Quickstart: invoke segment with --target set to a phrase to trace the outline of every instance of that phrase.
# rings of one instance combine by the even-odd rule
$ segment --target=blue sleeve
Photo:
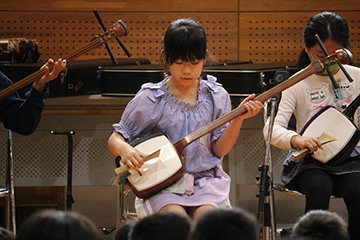
[[[224,92],[221,97],[217,98],[214,100],[219,102],[216,104],[215,105],[215,119],[216,119],[231,111],[231,102],[230,97],[224,89]],[[227,123],[222,126],[218,128],[213,132],[211,141],[217,140],[222,134],[223,132],[229,124],[230,123]]]
[[[148,134],[154,132],[156,127],[162,116],[162,112],[163,108],[159,102],[159,98],[161,95],[161,90],[155,90],[147,88],[142,88],[137,94],[129,103],[126,107],[122,115],[121,119],[119,123],[113,125],[114,129],[130,142],[130,143],[138,138],[143,138]],[[160,95],[155,93],[160,91]]]
[[[230,97],[228,93],[222,86],[219,82],[218,84],[216,77],[209,75],[207,77],[208,81],[208,85],[211,90],[210,92],[211,92],[214,104],[214,112],[213,121],[217,119],[227,113],[231,111],[231,102]],[[222,126],[218,128],[213,131],[211,137],[211,141],[214,141],[218,139],[229,124],[230,123],[227,123]]]
[[[45,105],[46,88],[40,94],[36,89],[32,88],[26,93],[24,100],[20,98],[17,92],[12,93],[0,100],[0,121],[3,122],[4,127],[9,129],[17,133],[24,135],[28,135],[35,131],[41,119],[43,109]],[[7,77],[0,71],[0,89],[2,90],[7,88],[12,84],[11,80]]]

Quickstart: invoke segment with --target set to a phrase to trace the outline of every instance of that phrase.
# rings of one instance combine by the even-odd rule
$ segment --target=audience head
[[[131,237],[133,230],[134,227],[136,223],[136,221],[128,221],[130,222],[125,222],[117,231],[115,235],[115,236],[114,240],[129,240],[133,239]]]
[[[0,240],[15,240],[15,235],[13,234],[14,233],[4,228],[0,227]]]
[[[248,212],[238,207],[232,208],[215,208],[206,212],[200,216],[196,222],[190,237],[190,240],[210,240],[214,239],[218,240],[221,235],[221,239],[232,240],[258,240],[259,238],[258,234],[259,230],[255,217]]]
[[[159,212],[141,219],[134,225],[131,237],[132,240],[186,240],[190,231],[191,227],[191,219],[186,215],[175,212],[167,211],[165,212]]]
[[[27,219],[22,225],[19,230],[17,236],[17,240],[88,240],[100,240],[100,233],[93,223],[89,219],[82,215],[78,213],[74,212],[69,212],[54,210],[44,210],[34,214]]]
[[[347,229],[347,225],[341,217],[336,213],[324,210],[312,210],[307,213],[298,220],[293,229],[292,234],[292,239],[301,240],[350,240],[349,234]]]

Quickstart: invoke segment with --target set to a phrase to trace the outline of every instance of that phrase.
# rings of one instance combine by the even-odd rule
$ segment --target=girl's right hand
[[[298,135],[296,135],[292,137],[290,141],[291,142],[291,146],[296,149],[302,149],[307,148],[311,151],[309,152],[312,153],[318,150],[319,148],[322,149],[321,147],[321,143],[319,139],[320,138],[305,137]]]
[[[133,169],[140,168],[144,163],[142,159],[147,155],[145,154],[144,154],[139,151],[130,145],[128,145],[128,146],[123,152],[121,155],[121,163],[122,163],[126,165],[130,168]]]

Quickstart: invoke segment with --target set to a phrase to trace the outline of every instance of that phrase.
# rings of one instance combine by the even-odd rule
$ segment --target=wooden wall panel
[[[299,2],[274,0],[263,1],[257,0],[228,0],[224,1],[208,0],[200,0],[195,2],[191,0],[186,0],[179,2],[168,0],[153,1],[149,0],[140,0],[136,1],[128,0],[81,0],[77,1],[65,0],[34,1],[20,0],[15,4],[9,0],[3,0],[0,9],[0,38],[16,38],[21,37],[34,38],[39,41],[42,55],[40,59],[63,57],[89,41],[95,35],[103,32],[92,12],[94,8],[98,9],[108,28],[118,19],[125,20],[130,30],[130,35],[121,39],[129,50],[133,53],[133,57],[150,59],[153,63],[157,63],[161,45],[161,38],[169,22],[181,17],[190,17],[202,23],[207,32],[209,43],[209,49],[219,61],[251,61],[256,62],[295,61],[303,45],[301,33],[308,19],[314,14],[324,10],[325,5],[329,10],[338,12],[348,20],[354,47],[353,51],[356,61],[360,63],[360,5],[350,1],[325,1],[304,0]],[[103,46],[84,55],[78,59],[92,59],[109,57]],[[109,43],[115,56],[119,58],[127,57],[115,41]]]
[[[340,1],[336,0],[307,0],[295,1],[273,0],[239,0],[239,11],[244,12],[286,12],[290,11],[301,12],[315,11],[318,12],[327,10],[328,11],[344,11],[348,10],[355,11],[360,11],[360,5],[357,1],[351,0],[344,0]]]
[[[264,12],[260,14],[249,12],[239,12],[239,60],[244,61],[250,60],[254,62],[289,62],[296,61],[304,45],[302,38],[302,32],[304,27],[311,16],[318,12]],[[353,46],[352,50],[356,62],[360,62],[360,16],[358,12],[337,12],[345,18],[348,22]]]
[[[154,63],[158,62],[162,44],[162,36],[170,22],[179,18],[190,17],[202,24],[208,36],[209,50],[220,60],[225,61],[237,59],[237,50],[238,44],[237,37],[238,33],[237,24],[237,13],[211,13],[212,17],[210,20],[207,13],[154,13],[150,14],[136,13],[116,13],[106,12],[101,14],[104,23],[108,29],[120,18],[128,25],[130,35],[121,38],[121,40],[135,58],[148,58]],[[39,43],[41,54],[40,60],[45,60],[49,58],[53,58],[64,57],[90,41],[94,36],[103,32],[95,17],[90,13],[79,12],[73,13],[46,12],[41,14],[41,19],[35,14],[26,12],[22,12],[17,14],[7,13],[2,13],[0,19],[0,38],[19,38],[24,37],[28,39],[36,39]],[[94,49],[77,59],[86,59],[107,58],[108,54],[104,46],[99,49]],[[126,57],[120,46],[114,41],[110,40],[109,45],[117,58]]]
[[[238,0],[224,0],[220,1],[216,0],[199,0],[201,1],[187,0],[178,1],[170,0],[94,0],[55,0],[41,1],[37,0],[33,1],[25,0],[19,0],[15,2],[12,0],[1,0],[0,11],[35,11],[46,12],[63,11],[76,12],[83,11],[90,12],[96,9],[101,12],[144,12],[144,16],[148,12],[209,12],[207,11],[216,12],[226,12],[231,11],[233,12],[238,10]]]

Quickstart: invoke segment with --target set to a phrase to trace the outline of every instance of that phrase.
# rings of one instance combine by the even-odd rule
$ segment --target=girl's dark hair
[[[328,40],[333,41],[341,45],[345,48],[351,47],[351,43],[349,37],[349,29],[346,20],[339,15],[335,13],[331,12],[321,12],[311,17],[304,29],[303,34],[303,39],[306,47],[309,49],[315,46],[317,42],[315,35],[318,34],[323,43]],[[305,67],[310,64],[310,60],[305,50],[302,50],[298,60],[298,64],[300,69]]]
[[[184,61],[190,61],[206,59],[207,55],[207,40],[206,36],[205,31],[201,25],[195,21],[191,19],[179,19],[172,22],[168,27],[165,33],[163,41],[163,45],[162,60],[167,64],[171,64],[180,59]]]

